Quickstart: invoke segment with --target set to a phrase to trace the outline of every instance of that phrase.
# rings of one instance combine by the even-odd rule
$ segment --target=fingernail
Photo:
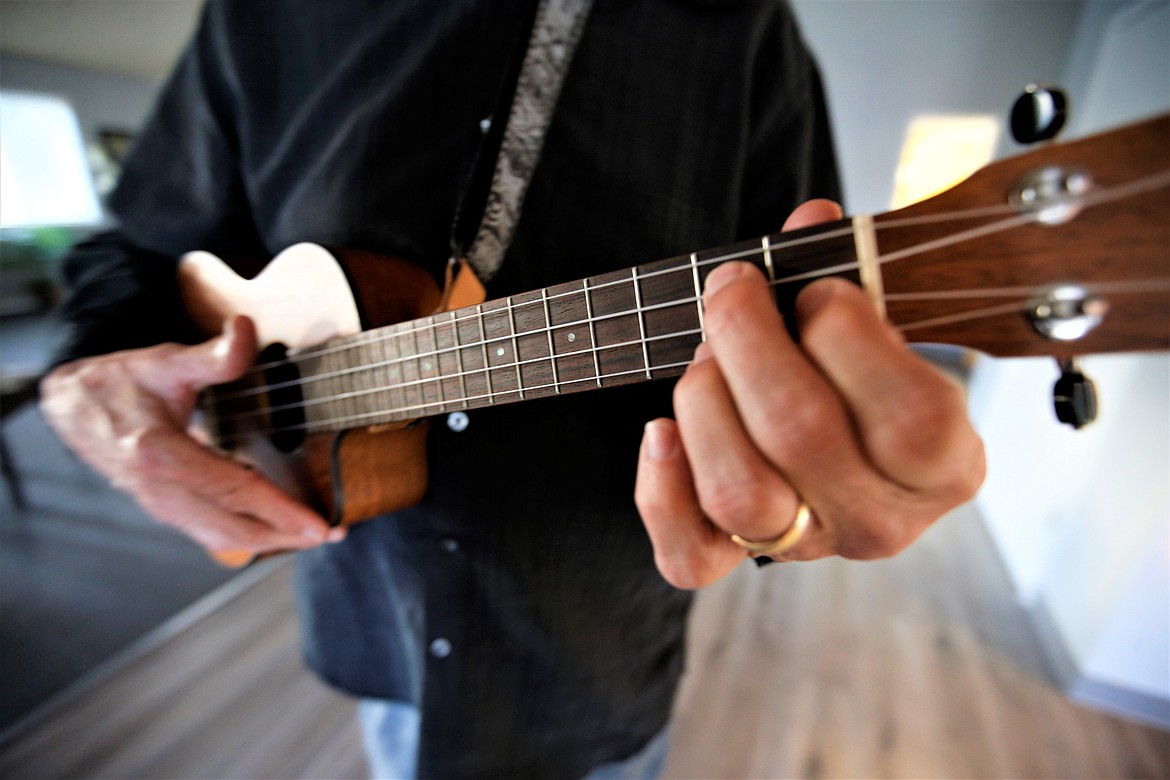
[[[746,273],[748,268],[747,264],[740,262],[726,262],[715,268],[706,278],[704,290],[704,297],[712,295],[733,281],[741,277]]]
[[[644,441],[648,457],[653,460],[665,460],[674,457],[678,450],[678,441],[670,424],[664,420],[655,420],[646,424],[644,431]]]
[[[712,358],[713,352],[710,346],[707,342],[701,342],[696,349],[693,357],[692,364],[697,365],[706,361]]]
[[[230,352],[236,329],[236,319],[233,317],[227,320],[220,335],[213,348],[213,353],[214,357],[221,360],[226,358]]]
[[[344,526],[339,526],[331,529],[327,534],[325,539],[326,543],[335,543],[343,541],[347,537],[348,529]]]

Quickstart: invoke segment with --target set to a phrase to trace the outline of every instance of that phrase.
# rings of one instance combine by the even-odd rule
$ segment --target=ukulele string
[[[497,392],[462,395],[456,399],[406,401],[407,394],[412,392],[423,400],[425,387],[444,382],[456,382],[463,378],[476,377],[487,372],[547,363],[552,358],[543,356],[492,367],[473,369],[398,383],[383,387],[355,390],[291,404],[275,405],[259,410],[223,416],[222,422],[241,422],[251,418],[267,418],[271,413],[357,398],[378,393],[397,393],[404,399],[390,408],[356,412],[293,425],[280,426],[279,430],[286,431],[355,427],[363,423],[385,422],[390,418],[410,419],[444,411],[472,408],[476,401],[494,402],[495,398],[552,389],[557,393],[573,385],[594,383],[598,377],[590,376],[536,385],[527,385]],[[914,300],[1010,297],[1018,298],[1011,302],[898,325],[896,329],[902,332],[1025,311],[1034,302],[1036,294],[1046,289],[1012,287],[946,291],[936,297],[926,293],[898,295],[897,300]],[[1087,290],[1094,293],[1117,294],[1170,290],[1170,279],[1132,281],[1125,283],[1093,285]],[[631,340],[555,355],[559,359],[606,350],[642,345],[643,339]],[[701,329],[693,329],[647,338],[647,342],[693,337],[693,344],[698,345]],[[664,376],[674,369],[686,368],[690,360],[651,366],[650,370]],[[604,373],[602,380],[646,373],[645,367]],[[276,430],[265,425],[263,432],[272,433]]]
[[[893,262],[904,257],[978,237],[1022,224],[1038,222],[1039,212],[1019,214],[1015,207],[1005,204],[877,222],[874,228],[881,230],[950,221],[989,217],[1007,214],[1014,215],[1017,221],[1011,224],[999,223],[956,234],[951,238],[902,250],[904,254],[890,254],[877,258],[879,263]],[[309,359],[364,346],[379,340],[423,333],[440,324],[465,322],[478,319],[480,315],[471,308],[460,310],[468,314],[439,322],[439,315],[368,331],[295,353],[295,359]],[[1093,190],[1076,198],[1075,205],[1089,207],[1157,189],[1170,186],[1170,170],[1105,189]],[[792,239],[780,238],[779,242],[770,245],[769,249],[779,252],[803,245],[827,241],[851,235],[854,229],[851,225],[831,231]],[[721,264],[730,260],[761,257],[761,249],[755,244],[750,248],[708,257],[698,262],[700,268]],[[856,262],[818,269],[803,274],[791,275],[775,281],[781,283],[822,277],[859,269]],[[514,310],[581,294],[583,290],[571,290],[513,306]],[[638,281],[691,269],[688,265],[641,273]],[[629,283],[632,279],[621,279],[590,286],[590,293]],[[251,367],[250,373],[261,373],[282,364],[282,360]],[[587,324],[583,321],[566,323],[555,327],[564,327]],[[611,316],[624,316],[633,312],[618,312]]]
[[[1013,216],[984,226],[960,232],[877,258],[879,263],[893,262],[915,254],[955,244],[1037,221],[1036,213],[1017,214],[1011,206],[1003,205],[930,216],[894,220],[877,224],[878,230],[920,223],[993,216],[1010,212]],[[521,361],[399,383],[386,388],[366,389],[284,406],[236,414],[225,419],[230,422],[268,415],[272,411],[393,390],[405,391],[411,387],[485,373],[491,370],[515,367],[518,373],[522,365],[641,343],[641,338],[628,342],[584,349]],[[415,336],[445,325],[456,327],[458,322],[482,318],[482,310],[472,315],[438,320],[434,317],[368,332],[338,345],[298,353],[291,359],[298,361],[360,346],[394,337]],[[258,394],[307,383],[423,358],[438,357],[444,353],[467,349],[469,345],[459,346],[387,360],[380,363],[304,376],[298,379],[221,395],[226,399]],[[1078,205],[1090,206],[1170,185],[1170,171],[1105,190],[1093,191],[1077,200]],[[917,294],[889,294],[885,300],[921,300],[1023,295],[1035,296],[1049,287],[1013,288],[941,291]],[[656,309],[697,303],[696,296],[593,318],[484,340],[469,346],[481,346],[496,341],[509,341],[518,336],[531,336],[557,329],[586,325],[604,319],[641,314]],[[1032,301],[1031,296],[1013,303],[899,325],[902,331],[1019,311]],[[852,226],[772,244],[770,249],[778,251],[795,246],[838,238],[852,233]],[[1144,280],[1125,285],[1095,286],[1092,291],[1119,293],[1167,289],[1167,280]],[[859,267],[853,262],[777,279],[775,286],[817,277],[834,275]],[[699,266],[707,266],[747,257],[759,257],[763,251],[757,247],[706,258],[699,262]],[[583,294],[583,290],[574,290],[517,305],[541,305],[556,298]],[[689,265],[640,274],[639,280],[662,274],[691,270]],[[404,411],[447,406],[449,401],[435,401],[406,407]],[[596,285],[589,290],[594,292],[605,287],[628,284],[633,279],[623,279]],[[653,367],[648,370],[657,371],[686,366],[682,363]],[[646,372],[646,368],[606,375],[602,378]],[[663,335],[655,339],[679,338],[699,331]],[[526,392],[546,389],[552,385],[523,387]],[[559,384],[596,381],[596,376]],[[316,421],[313,425],[330,425],[334,420]],[[464,402],[480,400],[480,396],[460,398]],[[367,414],[385,416],[386,411]]]

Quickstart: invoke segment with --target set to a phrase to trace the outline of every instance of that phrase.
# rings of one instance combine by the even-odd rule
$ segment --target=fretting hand
[[[676,421],[661,418],[647,425],[639,461],[636,501],[652,542],[658,569],[671,584],[684,588],[700,588],[725,576],[750,553],[730,536],[761,543],[780,538],[788,532],[803,502],[811,510],[809,527],[791,548],[773,557],[784,560],[808,560],[834,555],[862,559],[890,556],[904,549],[940,516],[972,497],[986,473],[982,443],[968,421],[961,388],[911,351],[859,288],[840,280],[822,280],[809,285],[796,299],[800,345],[789,338],[764,275],[747,263],[726,263],[709,274],[704,295],[706,340],[674,390]],[[814,200],[797,209],[784,226],[792,229],[841,218],[837,204]]]

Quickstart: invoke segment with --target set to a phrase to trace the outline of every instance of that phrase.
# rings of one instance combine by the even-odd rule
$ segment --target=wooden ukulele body
[[[261,351],[279,344],[290,355],[360,331],[420,318],[454,306],[471,305],[483,300],[483,289],[469,269],[453,269],[445,291],[441,291],[427,271],[397,258],[351,250],[332,252],[313,244],[298,244],[282,252],[253,279],[244,279],[220,259],[203,251],[185,255],[179,267],[180,286],[186,306],[197,324],[208,336],[220,333],[231,318],[244,314],[255,322]],[[411,506],[421,500],[427,487],[426,437],[428,424],[423,420],[353,428],[345,431],[309,434],[293,453],[283,453],[265,436],[263,420],[254,430],[240,430],[226,449],[235,457],[258,468],[281,487],[320,511],[335,525],[348,525],[387,512]],[[247,562],[250,555],[229,553],[216,556],[229,566]]]

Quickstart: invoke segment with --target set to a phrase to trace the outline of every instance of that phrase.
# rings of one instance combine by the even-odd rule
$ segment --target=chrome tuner
[[[1098,412],[1098,400],[1095,384],[1081,370],[1075,357],[1057,359],[1062,374],[1053,387],[1053,401],[1055,413],[1059,421],[1079,430],[1095,420]]]
[[[1038,222],[1049,225],[1064,224],[1079,214],[1084,205],[1084,196],[1091,190],[1093,182],[1089,174],[1083,170],[1065,168],[1058,166],[1048,166],[1031,170],[1016,185],[1009,197],[1010,204],[1021,214],[1033,214]]]
[[[1077,285],[1069,284],[1057,287],[1033,302],[1027,311],[1028,318],[1035,330],[1046,338],[1056,341],[1074,341],[1080,339],[1100,325],[1110,306],[1105,299],[1090,293],[1084,288]]]

